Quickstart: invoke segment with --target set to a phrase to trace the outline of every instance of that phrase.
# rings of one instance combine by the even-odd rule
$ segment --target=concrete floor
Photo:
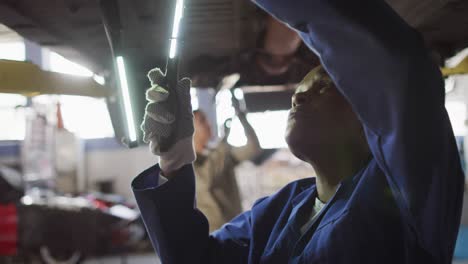
[[[151,254],[149,255],[139,255],[129,256],[125,259],[119,258],[120,257],[115,257],[99,259],[85,261],[84,264],[159,264],[161,263],[155,255]],[[454,261],[453,264],[468,264],[468,260],[461,260],[459,261]]]
[[[124,257],[109,257],[105,258],[95,259],[86,260],[83,264],[159,264],[161,263],[157,257],[153,254],[150,254],[146,255],[131,255]]]

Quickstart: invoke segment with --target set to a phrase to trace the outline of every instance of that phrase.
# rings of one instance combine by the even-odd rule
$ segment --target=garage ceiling
[[[111,56],[109,47],[101,20],[98,0],[1,0],[0,9],[0,22],[17,32],[24,37],[51,49],[68,58],[86,66],[97,73],[104,74],[111,71]],[[208,55],[217,57],[230,56],[256,48],[256,37],[260,29],[259,12],[248,0],[189,0],[187,4],[186,19],[187,25],[185,39],[185,65],[200,55]],[[174,0],[118,0],[123,28],[122,33],[124,50],[134,61],[136,67],[145,70],[154,65],[163,65],[167,51],[167,39]],[[468,45],[468,0],[388,0],[392,7],[412,25],[422,32],[428,42],[443,57],[451,55],[456,51]]]

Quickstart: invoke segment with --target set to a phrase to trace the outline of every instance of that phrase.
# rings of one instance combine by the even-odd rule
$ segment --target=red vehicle
[[[9,176],[9,180],[5,175],[5,170],[1,167],[0,172],[0,263],[5,263],[1,260],[12,260],[13,262],[28,263],[38,259],[45,263],[54,263],[58,260],[68,263],[78,263],[88,257],[125,254],[138,251],[152,250],[150,243],[145,237],[144,228],[139,218],[139,214],[133,209],[125,205],[116,203],[111,196],[100,195],[99,199],[96,195],[84,197],[66,197],[48,193],[46,197],[38,197],[24,196],[21,186],[14,183],[21,181],[16,181]]]

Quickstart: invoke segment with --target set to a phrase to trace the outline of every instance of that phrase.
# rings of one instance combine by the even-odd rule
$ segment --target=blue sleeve
[[[205,264],[214,263],[245,263],[247,259],[250,237],[250,211],[239,216],[222,229],[218,231],[213,235],[209,235],[207,218],[195,207],[195,185],[194,174],[192,165],[185,165],[176,176],[158,187],[158,182],[160,170],[159,166],[155,165],[142,173],[133,180],[132,187],[137,203],[140,209],[145,226],[154,248],[161,258],[162,263],[201,263]]]
[[[453,250],[460,219],[460,212],[463,187],[463,176],[451,126],[444,105],[444,83],[438,68],[431,60],[420,35],[403,21],[383,0],[364,0],[358,1],[338,0],[256,0],[259,6],[297,30],[306,44],[319,56],[324,67],[331,76],[338,88],[351,104],[363,124],[367,139],[374,157],[385,174],[404,219],[415,236],[420,245],[437,259],[437,263],[449,263]]]

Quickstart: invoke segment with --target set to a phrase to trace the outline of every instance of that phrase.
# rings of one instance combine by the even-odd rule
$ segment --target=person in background
[[[322,65],[311,71],[296,88],[289,115],[286,140],[293,154],[313,166],[317,176],[292,182],[274,194],[257,201],[250,210],[238,216],[210,235],[206,219],[196,206],[191,135],[190,82],[186,79],[179,81],[179,89],[168,91],[160,86],[163,76],[160,71],[149,72],[155,89],[179,93],[179,114],[171,148],[166,152],[159,151],[160,163],[146,170],[135,178],[132,187],[150,238],[163,263],[227,263],[388,264],[451,264],[460,221],[464,178],[452,129],[445,107],[444,82],[439,68],[432,60],[421,36],[401,19],[384,0],[294,0],[255,0],[256,4],[296,30],[304,41],[320,58]],[[150,117],[160,115],[164,105],[175,103],[168,100],[151,100],[144,120],[151,125],[142,127],[145,133],[160,135],[161,128],[175,127],[170,123],[162,123]],[[167,138],[153,136],[149,139],[155,147]]]
[[[241,147],[234,147],[228,144],[227,140],[229,132],[225,133],[224,137],[212,149],[207,145],[212,137],[212,128],[204,112],[200,110],[194,110],[194,147],[196,154],[196,159],[194,163],[197,185],[196,183],[197,206],[205,215],[208,219],[210,232],[218,229],[224,224],[242,212],[241,198],[234,170],[236,165],[245,160],[251,159],[261,152],[259,142],[254,130],[247,120],[244,112],[237,111],[237,115],[244,129],[247,140],[246,145]],[[229,131],[229,127],[225,127],[226,131]]]

